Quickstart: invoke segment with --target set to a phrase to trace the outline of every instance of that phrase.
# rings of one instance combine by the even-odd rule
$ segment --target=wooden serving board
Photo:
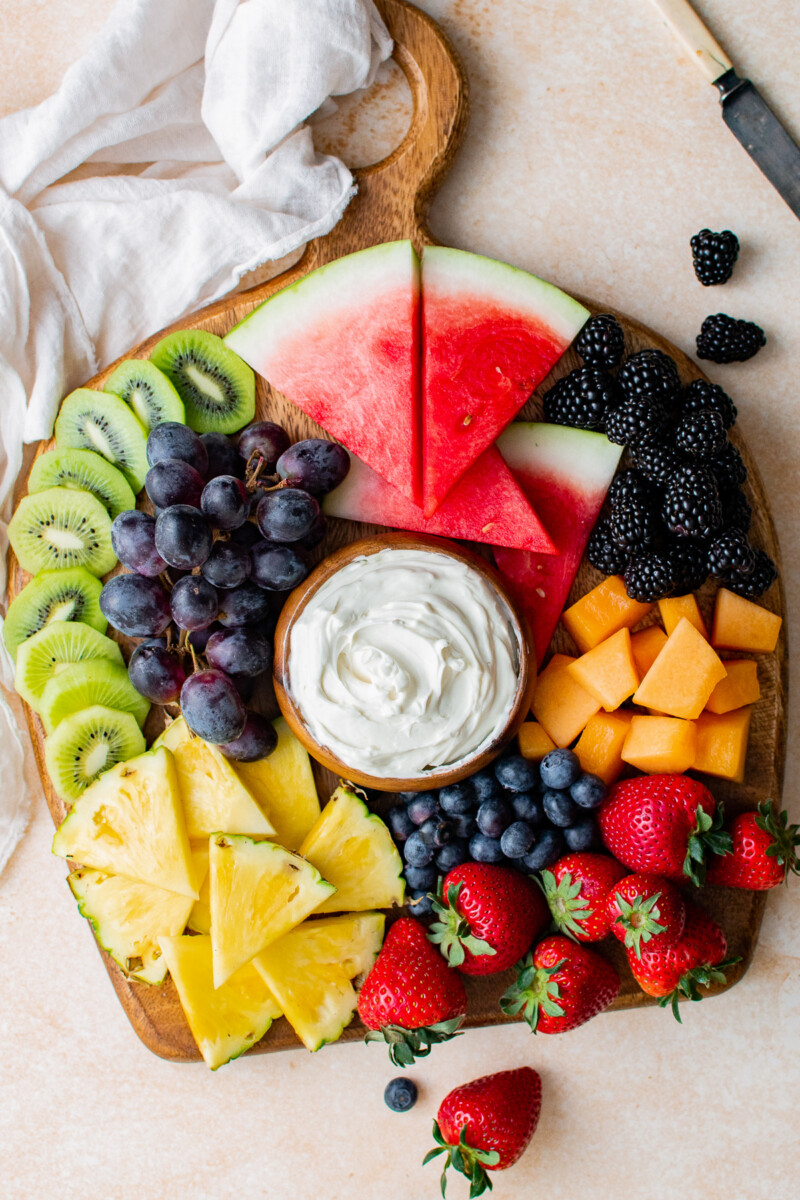
[[[378,0],[395,44],[394,58],[407,76],[413,96],[413,118],[407,136],[390,156],[378,164],[355,172],[359,191],[333,232],[309,244],[299,262],[284,274],[247,292],[233,295],[170,327],[202,328],[223,336],[265,298],[330,260],[377,243],[410,237],[419,250],[433,241],[425,222],[429,199],[456,152],[466,125],[468,112],[467,83],[462,69],[444,33],[428,16],[401,0]],[[734,814],[768,797],[780,800],[784,769],[788,659],[784,632],[774,655],[758,657],[763,697],[754,712],[745,784],[737,786],[710,780],[714,792]],[[170,979],[160,988],[129,982],[118,967],[101,951],[113,985],[137,1034],[151,1051],[171,1061],[194,1061],[200,1058]],[[701,891],[698,901],[726,928],[731,955],[741,955],[742,962],[729,974],[728,987],[742,976],[752,956],[765,903],[765,894],[712,888]],[[735,429],[732,436],[749,470],[754,540],[779,563],[778,545],[767,498],[752,456]],[[484,979],[466,979],[469,1001],[467,1028],[508,1023],[497,1002],[509,981],[508,973]],[[258,378],[258,415],[284,424],[293,440],[320,434],[318,427],[298,409]],[[646,346],[661,347],[677,361],[683,381],[704,376],[694,363],[674,346],[636,321],[617,313],[626,335],[628,353]],[[608,939],[598,949],[616,962],[623,979],[622,992],[612,1007],[623,1010],[653,1003],[634,984],[618,942]],[[50,785],[43,758],[44,730],[35,713],[25,710],[48,807],[57,825],[65,815],[65,807]],[[375,526],[332,520],[318,557],[375,530]],[[279,1020],[251,1053],[298,1047],[299,1043],[285,1020]],[[572,591],[575,599],[600,580],[600,576],[584,563]],[[316,763],[315,773],[322,802],[337,784],[333,776]],[[11,554],[10,559],[10,592],[15,596],[28,580]],[[547,385],[579,364],[576,355],[570,350],[547,381]],[[784,595],[779,584],[765,597],[766,606],[784,615]],[[521,412],[523,419],[540,419],[542,387]],[[146,357],[164,331],[129,351],[127,357]],[[357,1019],[343,1032],[343,1040],[361,1040],[364,1030]],[[575,652],[564,630],[557,631],[554,647]],[[377,811],[386,812],[394,797],[374,794]],[[160,712],[153,709],[146,733],[159,732]],[[100,388],[115,363],[85,385]],[[707,616],[713,590],[709,585],[705,598]],[[53,446],[49,443],[40,445],[38,454]],[[584,301],[595,312],[600,307]],[[487,556],[486,547],[474,547]]]

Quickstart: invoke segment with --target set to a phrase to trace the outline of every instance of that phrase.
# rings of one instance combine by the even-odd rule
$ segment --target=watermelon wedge
[[[225,342],[270,383],[411,500],[420,501],[419,371],[420,339],[419,303],[420,287],[419,262],[410,241],[381,244],[330,263],[272,296],[226,336]]]
[[[350,471],[342,484],[324,498],[322,508],[327,515],[419,532],[538,551],[543,557],[555,553],[555,547],[496,448],[488,447],[464,474],[433,515],[427,519],[421,508],[410,501],[352,454]]]
[[[584,307],[558,289],[525,272],[498,261],[446,247],[427,247],[422,263],[423,362],[422,417],[422,502],[426,516],[432,514],[458,479],[510,421],[567,348],[590,314]]]
[[[549,424],[513,422],[499,438],[497,446],[525,494],[545,524],[557,546],[556,556],[499,547],[494,552],[496,564],[530,623],[533,632],[537,662],[541,664],[562,611],[591,533],[622,454],[622,447],[612,444],[603,434]]]

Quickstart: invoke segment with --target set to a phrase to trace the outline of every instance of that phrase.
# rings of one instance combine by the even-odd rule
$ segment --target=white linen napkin
[[[351,174],[337,158],[316,153],[305,120],[331,100],[370,84],[393,44],[371,0],[121,0],[83,58],[69,69],[57,93],[37,107],[0,119],[0,593],[5,591],[6,530],[13,487],[22,462],[23,443],[49,436],[62,397],[128,348],[184,314],[228,293],[253,268],[286,254],[333,227],[355,191]],[[17,842],[24,796],[17,807],[13,788],[0,795],[0,871]],[[0,694],[0,765],[18,766],[19,745],[12,713]],[[9,658],[0,647],[0,680],[10,687],[13,677]],[[75,179],[64,178],[87,162]]]

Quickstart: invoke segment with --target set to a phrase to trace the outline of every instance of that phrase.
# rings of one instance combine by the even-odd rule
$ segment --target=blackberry
[[[749,531],[752,518],[752,509],[745,495],[739,488],[733,489],[726,489],[720,488],[720,498],[723,514],[723,526],[726,530],[730,528],[741,530],[744,534]]]
[[[778,577],[778,570],[773,560],[762,550],[755,550],[755,566],[751,573],[727,584],[730,590],[750,600],[755,600],[765,593],[776,581]]]
[[[747,469],[743,462],[740,452],[732,443],[728,442],[722,451],[710,465],[721,491],[729,490],[740,486],[747,481]]]
[[[675,361],[659,349],[648,348],[629,356],[620,368],[617,378],[618,384],[626,398],[645,396],[659,400],[668,409],[673,408],[680,388],[680,382]]]
[[[739,240],[731,231],[713,232],[708,229],[703,229],[690,239],[695,274],[703,286],[711,286],[725,283],[731,276],[739,251]]]
[[[622,328],[614,317],[608,314],[602,314],[591,317],[583,327],[574,344],[575,349],[585,364],[610,369],[618,366],[624,352],[624,336]]]
[[[545,420],[552,423],[587,429],[599,429],[603,426],[607,410],[616,404],[618,397],[616,386],[610,375],[601,367],[587,366],[574,370],[557,382],[544,396],[544,410]]]
[[[668,528],[674,535],[702,538],[708,538],[721,528],[722,514],[716,479],[708,467],[701,465],[686,465],[679,468],[669,476],[664,490],[663,517]]]
[[[630,500],[619,501],[614,507],[610,522],[610,532],[612,540],[623,549],[631,553],[646,549],[653,544],[659,532],[659,524],[656,515],[647,505]]]
[[[723,583],[751,574],[755,566],[755,554],[744,533],[738,530],[726,530],[715,536],[708,546],[707,561],[710,574]]]
[[[653,496],[652,485],[641,472],[634,469],[628,469],[617,475],[610,486],[608,494],[612,507],[621,500],[631,499],[646,502],[652,502]]]
[[[717,363],[727,363],[745,361],[753,357],[766,343],[766,337],[763,330],[756,323],[733,318],[726,314],[718,313],[707,317],[702,323],[701,332],[696,339],[697,354],[699,358],[712,360]]]
[[[663,428],[666,420],[666,412],[657,399],[646,396],[628,398],[621,406],[608,413],[606,421],[606,434],[609,440],[619,445],[629,445],[643,439],[657,436]]]
[[[707,461],[719,455],[727,444],[727,435],[723,420],[719,413],[708,410],[685,414],[678,423],[675,432],[675,444],[679,451],[683,452],[700,461]]]
[[[643,439],[630,448],[630,453],[633,464],[646,478],[655,483],[664,484],[667,479],[680,465],[680,460],[675,450],[670,446],[656,439]]]
[[[667,553],[656,551],[648,551],[633,556],[624,573],[624,580],[627,594],[630,598],[643,603],[655,602],[670,595],[674,587],[674,578],[671,560]]]
[[[687,538],[675,538],[668,541],[665,548],[672,570],[675,595],[686,595],[699,589],[706,581],[708,574],[706,550],[704,543]]]
[[[726,429],[730,429],[735,423],[737,416],[737,409],[729,395],[718,385],[700,379],[692,381],[683,391],[681,411],[682,415],[701,411],[710,410],[719,413]]]
[[[623,572],[628,562],[629,554],[612,539],[609,520],[605,519],[598,522],[592,532],[587,547],[587,558],[591,565],[606,575],[617,575]]]

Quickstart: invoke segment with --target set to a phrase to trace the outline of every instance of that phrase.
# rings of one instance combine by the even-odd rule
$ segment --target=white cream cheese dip
[[[369,556],[358,556],[320,586],[291,627],[288,665],[289,689],[313,739],[347,765],[374,776],[410,778],[444,766],[456,766],[484,748],[502,731],[511,712],[518,684],[519,648],[511,614],[502,596],[478,570],[442,553],[416,549],[388,548]]]

